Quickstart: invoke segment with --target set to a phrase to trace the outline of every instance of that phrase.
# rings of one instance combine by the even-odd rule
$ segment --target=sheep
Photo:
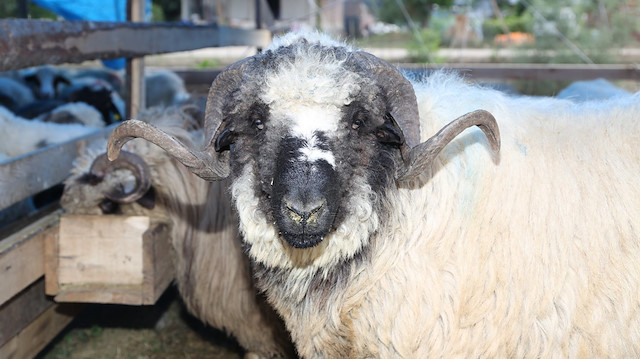
[[[228,180],[241,235],[258,286],[285,322],[301,358],[460,358],[640,357],[640,187],[636,178],[640,170],[640,93],[616,101],[579,103],[551,98],[511,97],[497,91],[470,85],[454,75],[439,72],[411,84],[396,68],[379,59],[321,35],[290,34],[276,40],[266,51],[229,66],[214,82],[210,90],[205,121],[206,147],[198,149],[141,122],[127,121],[114,130],[108,144],[109,158],[116,159],[121,145],[138,136],[159,145],[197,175],[209,181]]]
[[[84,77],[74,80],[67,86],[60,88],[56,98],[35,100],[18,107],[13,112],[20,117],[31,119],[38,118],[60,106],[70,103],[83,103],[91,106],[98,111],[101,117],[101,121],[110,124],[120,121],[124,112],[124,102],[117,92],[115,92],[107,82],[93,78]]]
[[[165,107],[173,105],[178,105],[189,99],[189,95],[185,88],[184,82],[175,72],[168,70],[157,69],[153,70],[150,70],[145,73],[145,85],[146,91],[145,96],[146,106],[149,107],[160,106]]]
[[[0,152],[9,158],[19,156],[53,144],[64,142],[96,131],[96,127],[77,124],[69,124],[51,123],[38,121],[28,120],[15,115],[4,107],[0,106],[0,139]],[[104,126],[104,123],[99,123],[100,115],[96,110],[90,109],[86,105],[81,108],[83,114],[89,114],[88,121],[98,126]],[[51,115],[55,117],[66,117],[70,114],[68,106]]]
[[[584,81],[577,81],[572,83],[557,94],[556,97],[563,99],[569,99],[575,102],[581,102],[595,100],[604,100],[626,96],[630,96],[632,94],[624,89],[616,86],[610,82],[601,78]]]
[[[67,213],[96,215],[117,213],[129,215],[149,215],[153,221],[172,222],[171,237],[175,252],[176,282],[187,309],[202,321],[235,337],[243,348],[247,350],[246,358],[292,358],[294,349],[282,322],[261,296],[256,294],[249,270],[248,258],[243,255],[234,218],[227,208],[219,208],[214,198],[228,198],[225,183],[208,183],[194,175],[176,161],[169,160],[160,149],[145,142],[130,143],[127,160],[110,167],[104,153],[106,141],[94,143],[75,163],[70,176],[66,181],[61,203]],[[185,143],[201,144],[204,139],[202,127],[190,114],[199,112],[190,107],[172,107],[165,109],[156,108],[142,111],[139,118],[162,128]],[[119,171],[120,167],[131,171]]]
[[[20,71],[21,76],[25,83],[30,86],[36,98],[47,100],[54,99],[58,94],[58,87],[61,85],[69,85],[70,81],[69,77],[65,69],[58,67],[54,67],[50,65],[46,65],[44,66],[30,68]]]
[[[87,76],[72,79],[70,85],[63,88],[60,92],[58,97],[60,101],[71,102],[83,102],[89,104],[97,109],[101,113],[104,120],[107,124],[111,124],[115,122],[121,121],[125,112],[125,105],[124,101],[110,83],[98,78],[94,78]]]
[[[34,119],[37,121],[64,124],[81,124],[90,127],[105,127],[105,122],[103,116],[96,108],[83,102],[73,102],[60,105],[49,111],[41,114]]]
[[[80,68],[72,71],[70,75],[72,84],[78,80],[88,78],[93,80],[98,79],[107,82],[112,89],[119,94],[120,94],[123,89],[124,85],[124,81],[123,77],[124,73],[119,71],[115,71],[107,68]]]
[[[0,77],[0,106],[4,106],[11,111],[14,111],[18,108],[34,101],[35,98],[29,87],[10,77]]]
[[[104,126],[100,113],[91,106],[81,103],[74,103],[60,106],[49,112],[44,114],[36,120],[28,120],[15,115],[10,111],[2,106],[0,106],[0,162],[5,162],[17,157],[57,143],[63,142],[94,132],[96,128]],[[0,210],[0,228],[5,227],[18,219],[29,215],[44,205],[51,203],[59,198],[59,186],[55,186],[31,197],[26,198],[5,209]]]

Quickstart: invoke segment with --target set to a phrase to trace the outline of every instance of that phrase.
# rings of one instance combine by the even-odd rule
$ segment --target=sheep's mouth
[[[320,243],[324,239],[324,235],[318,234],[313,234],[305,233],[301,234],[287,233],[282,233],[282,236],[288,244],[295,248],[300,249],[310,248],[314,247]]]

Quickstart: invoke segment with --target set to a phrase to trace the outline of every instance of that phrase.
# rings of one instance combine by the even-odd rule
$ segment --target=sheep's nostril
[[[306,202],[284,199],[284,207],[287,215],[293,222],[304,225],[314,222],[317,222],[320,215],[326,203],[326,199],[322,199]]]

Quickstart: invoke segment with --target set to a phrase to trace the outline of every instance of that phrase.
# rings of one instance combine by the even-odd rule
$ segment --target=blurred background
[[[636,0],[579,0],[563,1],[541,0],[261,0],[153,0],[148,3],[148,20],[155,22],[182,22],[198,24],[214,24],[246,29],[259,28],[268,29],[274,34],[300,29],[317,29],[348,41],[394,63],[409,63],[439,65],[463,63],[593,64],[634,64],[640,59],[640,2]],[[167,67],[217,68],[254,53],[257,49],[244,47],[224,47],[146,57],[146,65]],[[61,7],[78,8],[77,1],[45,0],[3,0],[0,4],[0,18],[17,17],[42,18],[70,18]],[[513,83],[518,92],[527,94],[552,95],[565,86],[566,82],[542,81],[534,83]],[[90,0],[85,12],[99,11]],[[623,82],[619,85],[633,91],[635,84]],[[124,17],[125,0],[121,0],[122,13]],[[89,15],[84,18],[96,20]]]

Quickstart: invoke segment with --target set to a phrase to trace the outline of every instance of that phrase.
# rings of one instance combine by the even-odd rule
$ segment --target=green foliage
[[[180,7],[182,2],[175,0],[152,0],[152,4],[162,9],[163,13],[163,21],[173,22],[176,21],[180,21],[181,11]]]
[[[407,48],[409,52],[409,56],[412,62],[423,63],[436,63],[441,62],[440,59],[434,58],[440,46],[441,40],[441,34],[433,29],[427,28],[423,28],[420,32],[420,36],[422,40],[422,44],[418,39],[414,38],[408,43]]]
[[[217,68],[222,67],[222,62],[218,59],[205,59],[200,62],[197,66],[198,69],[202,69]]]
[[[411,32],[403,31],[401,32],[395,32],[383,34],[377,34],[357,39],[353,39],[353,42],[356,47],[361,48],[373,47],[374,48],[405,48],[410,41],[414,38]]]
[[[528,10],[534,16],[532,31],[536,38],[535,45],[530,48],[535,51],[533,61],[545,63],[581,63],[586,62],[579,52],[583,53],[595,63],[608,63],[617,61],[611,49],[630,44],[632,32],[640,29],[637,20],[637,14],[633,15],[634,8],[630,8],[625,0],[601,0],[597,1],[581,0],[575,0],[568,3],[551,0],[530,0],[533,7],[538,13]],[[574,45],[579,51],[572,48]]]
[[[155,3],[152,3],[151,14],[151,21],[156,22],[164,22],[167,20],[166,19],[163,8],[159,5]]]
[[[437,5],[447,7],[453,5],[453,0],[402,0],[403,3],[412,20],[416,25],[424,27],[428,24],[432,10],[433,5]],[[397,24],[407,24],[407,21],[396,1],[397,0],[381,0],[378,10],[378,16],[381,21]]]
[[[530,33],[532,30],[534,20],[532,14],[526,12],[521,15],[509,15],[504,17],[504,23],[510,32],[521,32]],[[483,34],[485,38],[489,40],[493,39],[496,35],[504,33],[501,21],[496,18],[489,18],[483,24]]]
[[[18,13],[18,0],[0,0],[0,18],[17,18],[19,14]],[[57,15],[54,13],[39,6],[35,4],[30,2],[29,5],[29,17],[36,19],[57,19]]]

